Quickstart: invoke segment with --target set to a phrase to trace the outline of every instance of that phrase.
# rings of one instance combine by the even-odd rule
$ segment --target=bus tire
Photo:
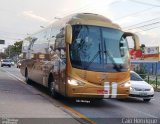
[[[53,76],[50,75],[48,81],[48,86],[50,93],[51,96],[57,99],[58,98],[58,94],[55,89],[55,84]]]
[[[31,81],[28,76],[28,71],[29,70],[25,69],[25,80],[28,85],[29,83],[30,85]]]

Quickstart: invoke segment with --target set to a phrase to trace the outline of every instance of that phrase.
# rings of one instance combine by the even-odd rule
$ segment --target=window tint
[[[73,27],[73,31],[72,44],[70,44],[70,53],[71,63],[73,67],[77,68],[81,68],[86,70],[103,71],[108,72],[112,72],[127,71],[129,67],[128,60],[129,59],[128,48],[127,40],[123,36],[124,33],[122,31],[115,29],[105,27],[86,25],[75,25],[71,27]]]
[[[131,72],[131,80],[136,81],[143,81],[143,79],[137,74],[133,72]]]

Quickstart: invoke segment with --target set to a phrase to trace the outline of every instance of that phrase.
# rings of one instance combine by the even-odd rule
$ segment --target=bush
[[[144,66],[140,65],[140,68],[134,71],[137,73],[144,79],[146,78],[147,74],[147,72]]]

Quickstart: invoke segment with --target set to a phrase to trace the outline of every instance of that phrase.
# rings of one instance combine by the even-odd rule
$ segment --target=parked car
[[[154,95],[154,88],[149,84],[142,79],[136,72],[132,71],[130,73],[130,79],[131,77],[130,81],[131,85],[130,88],[130,92],[129,96],[132,97],[142,98],[144,102],[149,102]]]
[[[1,62],[1,67],[6,66],[11,67],[12,63],[11,63],[10,59],[3,59]]]
[[[17,63],[17,68],[20,68],[21,66],[21,61],[20,59]]]

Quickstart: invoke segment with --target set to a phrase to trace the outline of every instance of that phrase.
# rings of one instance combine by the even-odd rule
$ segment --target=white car
[[[1,62],[1,67],[6,66],[11,67],[11,61],[8,59],[3,59]]]
[[[130,88],[130,92],[129,96],[132,97],[142,98],[144,102],[149,102],[154,95],[154,88],[149,84],[142,79],[138,74],[133,71],[131,71],[130,74],[130,79],[131,77],[130,81],[131,85]]]

